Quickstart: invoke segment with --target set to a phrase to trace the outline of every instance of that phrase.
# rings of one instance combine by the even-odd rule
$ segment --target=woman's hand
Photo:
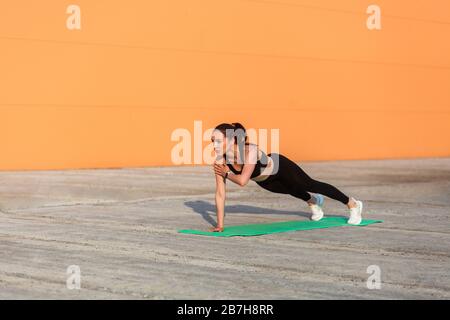
[[[211,232],[223,232],[224,228],[222,227],[213,227],[208,230]]]
[[[225,177],[226,174],[229,170],[226,164],[224,164],[214,163],[214,171],[216,175],[221,175],[219,176]]]

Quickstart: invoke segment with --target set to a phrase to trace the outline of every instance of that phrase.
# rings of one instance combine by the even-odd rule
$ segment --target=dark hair
[[[222,123],[217,126],[216,126],[214,130],[217,130],[221,132],[226,136],[227,136],[227,130],[233,130],[233,134],[235,134],[234,139],[235,143],[242,142],[246,143],[247,141],[247,136],[245,127],[240,123],[236,122],[230,124],[228,123]],[[241,131],[239,133],[239,130],[243,130]]]
[[[227,130],[233,130],[232,132],[234,136],[234,142],[238,145],[240,157],[243,164],[244,146],[246,143],[247,145],[247,136],[245,127],[240,123],[237,122],[229,124],[230,123],[222,123],[217,126],[216,126],[214,130],[218,130],[219,131],[226,137],[227,137]]]

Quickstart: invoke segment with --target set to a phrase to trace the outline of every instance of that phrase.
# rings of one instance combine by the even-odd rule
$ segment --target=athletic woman
[[[313,179],[291,160],[279,153],[270,153],[266,155],[257,145],[248,143],[245,128],[239,123],[222,123],[214,129],[211,137],[217,157],[213,167],[216,179],[216,192],[215,199],[217,210],[217,225],[209,231],[222,232],[224,228],[225,188],[226,179],[241,186],[245,186],[249,180],[253,180],[264,189],[277,193],[288,194],[305,201],[309,206],[312,212],[311,219],[318,222],[324,215],[323,210],[324,195],[335,200],[339,201],[347,206],[349,211],[348,223],[354,225],[361,224],[362,202],[349,197],[333,186]]]

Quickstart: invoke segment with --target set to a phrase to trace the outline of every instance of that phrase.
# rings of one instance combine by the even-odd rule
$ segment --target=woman
[[[244,187],[250,179],[265,189],[277,193],[288,194],[303,200],[308,204],[312,212],[311,220],[318,221],[324,216],[322,208],[324,200],[323,195],[341,202],[349,208],[349,216],[348,223],[356,225],[362,221],[362,202],[349,197],[332,185],[312,179],[295,163],[281,154],[273,153],[266,154],[255,145],[248,143],[244,127],[239,123],[223,123],[214,128],[211,139],[218,159],[214,164],[214,170],[216,178],[216,194],[215,199],[217,210],[217,226],[209,230],[216,232],[222,232],[224,227],[225,187],[226,179]]]

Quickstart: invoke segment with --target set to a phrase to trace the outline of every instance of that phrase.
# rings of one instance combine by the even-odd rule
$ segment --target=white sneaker
[[[349,224],[355,225],[359,225],[361,223],[362,219],[362,215],[363,203],[360,201],[355,200],[357,206],[350,209],[349,208],[350,216],[347,222]]]
[[[316,195],[312,195],[316,198],[316,204],[310,205],[309,206],[312,212],[311,220],[316,221],[318,221],[323,218],[324,214],[323,210],[322,209],[324,201],[324,197],[323,196],[319,194],[314,194]]]

